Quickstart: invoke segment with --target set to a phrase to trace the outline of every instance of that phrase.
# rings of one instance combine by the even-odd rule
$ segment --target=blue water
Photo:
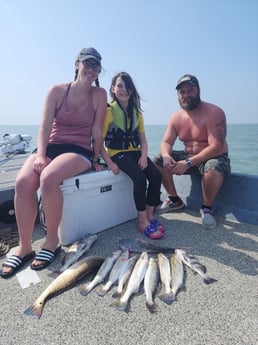
[[[239,173],[258,175],[258,170],[257,166],[258,158],[258,124],[228,124],[228,132],[227,139],[229,146],[229,153],[231,161],[232,172]],[[149,149],[149,156],[152,158],[158,153],[161,139],[167,125],[147,125],[145,126]],[[27,134],[32,136],[31,146],[31,150],[36,147],[38,128],[36,125],[30,126],[10,126],[0,126],[0,142],[5,133]],[[180,142],[176,142],[175,146],[176,150],[184,148]]]

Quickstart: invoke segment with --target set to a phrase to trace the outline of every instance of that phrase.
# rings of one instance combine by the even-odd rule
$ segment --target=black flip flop
[[[35,257],[35,253],[34,251],[27,255],[22,258],[16,255],[12,255],[4,262],[2,266],[11,268],[12,270],[8,272],[3,272],[3,270],[0,271],[0,276],[5,279],[12,277],[15,274],[29,261]]]
[[[32,270],[41,270],[45,268],[49,265],[55,260],[57,255],[61,250],[61,246],[58,246],[54,252],[44,248],[39,251],[39,253],[35,256],[34,260],[42,261],[42,264],[39,265],[35,265],[31,264],[31,266],[30,266]]]

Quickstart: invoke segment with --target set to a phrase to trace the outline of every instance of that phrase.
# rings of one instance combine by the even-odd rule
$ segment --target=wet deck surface
[[[256,345],[258,341],[258,278],[258,226],[236,223],[217,218],[218,226],[216,230],[207,231],[201,227],[199,214],[186,209],[176,213],[169,213],[157,216],[160,222],[166,226],[165,237],[154,244],[175,247],[188,247],[190,252],[206,265],[208,274],[219,281],[208,286],[203,283],[200,277],[187,270],[186,290],[179,293],[177,301],[168,306],[155,297],[160,310],[155,314],[150,314],[145,305],[145,297],[143,293],[133,297],[130,304],[130,309],[128,313],[118,311],[111,306],[113,300],[111,296],[115,286],[103,299],[93,291],[87,296],[81,296],[78,290],[78,285],[47,301],[40,320],[22,313],[32,303],[53,280],[48,275],[51,271],[59,268],[67,247],[64,247],[61,253],[51,266],[37,273],[41,282],[25,289],[21,288],[16,276],[8,280],[0,279],[1,304],[0,328],[2,345],[17,344],[74,344],[107,345],[111,344],[186,345],[209,345],[220,344],[237,345],[241,344]],[[122,238],[146,238],[137,231],[137,222],[134,220],[99,233],[97,240],[88,254],[106,256],[118,248],[117,243]],[[36,226],[33,237],[33,249],[38,250],[43,243],[45,234],[40,226]],[[104,210],[100,210],[100,217],[105,217]],[[85,277],[80,283],[86,282],[91,277]],[[6,259],[1,256],[0,265]]]

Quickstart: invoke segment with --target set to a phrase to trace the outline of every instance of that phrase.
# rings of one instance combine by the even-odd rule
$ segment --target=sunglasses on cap
[[[81,62],[83,63],[81,64],[83,64],[85,68],[90,69],[90,68],[94,70],[95,71],[100,72],[101,69],[100,65],[92,60],[85,60]]]

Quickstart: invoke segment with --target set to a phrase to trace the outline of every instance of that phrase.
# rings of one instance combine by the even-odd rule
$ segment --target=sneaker
[[[216,221],[212,214],[212,211],[206,208],[202,209],[201,208],[200,212],[202,220],[202,227],[206,229],[212,229],[216,228]]]
[[[163,212],[167,212],[181,209],[185,206],[183,202],[179,197],[179,200],[176,202],[171,201],[169,198],[165,200],[160,207],[160,211]]]

